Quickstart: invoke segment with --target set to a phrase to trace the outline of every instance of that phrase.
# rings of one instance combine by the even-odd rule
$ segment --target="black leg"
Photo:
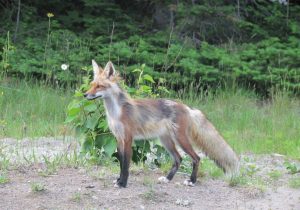
[[[160,139],[162,143],[166,149],[172,157],[174,162],[173,163],[172,167],[169,172],[166,178],[170,181],[171,180],[172,180],[179,167],[182,160],[179,153],[178,152],[173,141],[169,135],[163,135],[165,136],[161,136]]]
[[[121,171],[120,172],[120,177],[117,182],[117,185],[120,187],[125,187],[127,186],[127,182],[129,174],[129,167],[132,154],[132,150],[131,146],[132,140],[128,140],[127,142],[124,142],[123,149],[120,148],[121,157],[120,166]]]
[[[190,179],[191,182],[194,183],[196,182],[198,169],[199,165],[199,163],[200,159],[197,155],[195,159],[193,159],[192,166],[193,168]]]
[[[197,175],[200,159],[200,158],[194,150],[192,146],[189,142],[189,140],[185,134],[183,133],[185,132],[182,132],[178,134],[178,136],[177,140],[182,149],[191,157],[193,162],[192,163],[193,169],[190,178],[190,180],[186,180],[185,184],[191,186],[193,186],[197,179]]]
[[[122,174],[122,170],[123,160],[123,154],[119,146],[118,147],[117,149],[118,153],[118,158],[120,166],[120,175],[118,179],[117,180],[118,183]]]

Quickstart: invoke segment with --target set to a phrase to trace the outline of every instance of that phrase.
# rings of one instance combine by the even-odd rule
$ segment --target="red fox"
[[[111,131],[116,138],[118,144],[117,149],[120,162],[120,176],[115,182],[115,187],[126,187],[129,174],[129,168],[132,152],[132,144],[133,140],[159,138],[162,144],[172,157],[174,162],[171,169],[166,177],[160,177],[158,181],[167,183],[173,178],[179,167],[182,159],[175,145],[179,145],[192,159],[192,172],[189,180],[185,180],[184,184],[190,186],[194,186],[197,178],[197,174],[200,158],[194,150],[191,144],[196,144],[209,157],[225,172],[232,174],[238,172],[239,164],[239,160],[233,149],[229,146],[211,123],[206,118],[202,112],[196,109],[193,109],[179,102],[167,99],[133,99],[122,89],[118,83],[120,79],[114,67],[113,63],[109,61],[103,70],[93,59],[92,63],[94,74],[94,78],[91,83],[91,87],[83,96],[90,100],[98,98],[103,98],[108,124]]]

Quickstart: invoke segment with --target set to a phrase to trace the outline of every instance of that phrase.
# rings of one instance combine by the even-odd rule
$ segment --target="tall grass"
[[[64,124],[66,107],[70,100],[72,94],[70,90],[67,90],[58,88],[54,88],[33,82],[28,83],[28,82],[20,80],[7,79],[5,80],[1,80],[0,87],[0,137],[10,137],[21,138],[25,137],[48,136],[64,135],[67,131],[67,128]]]
[[[300,159],[300,99],[290,96],[284,92],[279,92],[273,95],[273,98],[269,100],[262,100],[253,92],[240,89],[234,90],[221,90],[214,93],[210,91],[196,93],[191,89],[187,89],[175,96],[182,99],[183,102],[199,109],[203,111],[229,143],[239,153],[249,152],[258,153],[279,153],[291,157]],[[67,105],[71,99],[73,90],[53,88],[44,85],[17,80],[0,81],[0,137],[15,137],[19,138],[26,137],[63,135],[68,131],[67,127],[64,123],[65,117],[65,110]]]
[[[188,91],[187,94],[181,94],[181,98],[190,105],[198,108],[204,112],[234,149],[239,152],[270,153],[278,153],[296,158],[300,158],[300,99],[288,95],[288,93],[280,92],[274,95],[272,99],[268,100],[261,99],[252,92],[241,90],[220,90],[215,94],[209,93],[201,93],[198,95],[194,94],[193,91]]]

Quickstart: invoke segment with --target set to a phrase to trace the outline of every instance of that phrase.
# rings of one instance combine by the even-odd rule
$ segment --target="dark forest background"
[[[144,71],[153,77],[157,82],[162,83],[169,88],[176,90],[188,84],[194,84],[198,87],[213,88],[235,86],[253,89],[260,94],[268,95],[271,89],[284,89],[298,94],[300,89],[300,2],[295,0],[191,0],[187,1],[173,0],[131,0],[127,1],[117,0],[113,1],[105,0],[98,1],[90,0],[41,1],[27,0],[0,0],[0,67],[1,75],[29,79],[38,79],[46,83],[64,85],[80,83],[83,76],[89,73],[91,59],[95,59],[104,66],[109,59],[114,62],[128,83],[132,82],[132,70],[146,63]],[[62,64],[66,64],[66,71],[61,68]]]

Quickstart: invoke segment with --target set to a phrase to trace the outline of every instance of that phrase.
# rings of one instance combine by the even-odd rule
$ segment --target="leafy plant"
[[[109,130],[105,115],[105,111],[102,102],[96,100],[92,101],[87,100],[83,97],[83,93],[89,88],[88,82],[90,77],[85,77],[83,85],[75,92],[74,99],[68,106],[66,122],[72,124],[75,128],[78,135],[81,136],[82,153],[88,153],[93,157],[99,157],[103,156],[113,157],[117,157],[116,151],[117,143],[113,135]],[[137,88],[132,88],[122,84],[123,88],[136,97],[156,97],[160,94],[152,92],[152,87],[149,85],[155,84],[155,82],[151,76],[143,73],[146,66],[142,64],[141,68],[137,68],[132,72],[138,72],[138,78],[136,81]],[[146,154],[156,151],[158,155],[154,159],[155,163],[159,164],[162,155],[164,151],[160,145],[154,145],[154,142],[146,141],[138,141],[133,143],[133,153],[132,160],[135,162],[143,162],[147,160]],[[160,88],[160,90],[165,90],[164,88]]]
[[[293,163],[286,161],[284,164],[286,168],[289,172],[291,174],[295,174],[300,172],[300,167],[296,167],[298,166],[294,163]]]

